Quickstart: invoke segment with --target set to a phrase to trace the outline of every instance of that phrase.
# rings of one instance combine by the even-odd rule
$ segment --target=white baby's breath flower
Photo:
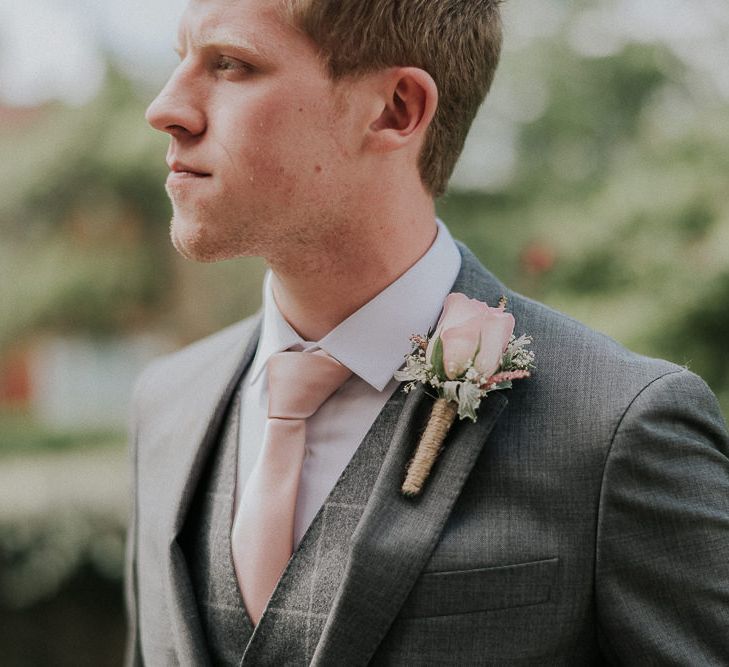
[[[407,382],[415,379],[407,369],[403,370],[396,370],[394,373],[394,378],[399,382]],[[404,387],[405,391],[408,391],[407,387]]]
[[[425,363],[425,359],[414,353],[405,357],[406,364],[404,369],[399,370],[394,373],[395,379],[401,382],[413,382],[411,381],[427,382],[428,378],[428,364]]]
[[[512,339],[507,347],[511,348],[512,352],[516,352],[516,350],[524,348],[527,345],[533,343],[532,337],[525,334],[521,334],[517,339],[512,336]]]

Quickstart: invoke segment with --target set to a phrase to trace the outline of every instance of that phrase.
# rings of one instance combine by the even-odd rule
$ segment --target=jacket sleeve
[[[729,665],[729,442],[726,427],[713,394],[699,377],[683,369],[660,377],[644,388],[628,407],[615,432],[605,465],[600,500],[596,549],[595,589],[598,623],[598,638],[604,655],[610,664],[691,665]]]

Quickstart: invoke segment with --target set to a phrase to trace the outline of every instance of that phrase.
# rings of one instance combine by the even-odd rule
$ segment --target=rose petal
[[[465,295],[461,293],[451,293],[445,300],[442,314],[439,319],[434,333],[426,350],[426,360],[430,363],[432,351],[432,341],[439,337],[442,331],[452,327],[456,327],[488,310],[488,306],[484,303],[469,298]]]
[[[515,324],[514,316],[495,308],[490,308],[488,314],[480,319],[480,347],[473,366],[482,374],[489,376],[497,370],[502,356],[512,334]]]
[[[451,293],[445,300],[443,313],[438,324],[446,327],[457,326],[484,312],[489,308],[486,304],[475,299],[471,299],[461,293]]]
[[[451,381],[467,370],[468,363],[476,353],[481,335],[481,317],[474,317],[459,326],[445,328],[441,335],[443,346],[443,361],[446,375]]]

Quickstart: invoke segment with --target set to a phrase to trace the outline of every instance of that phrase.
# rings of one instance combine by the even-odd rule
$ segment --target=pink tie
[[[246,608],[253,623],[257,624],[293,550],[294,519],[299,480],[305,453],[305,420],[314,414],[336,389],[351,375],[351,371],[323,351],[312,353],[286,351],[273,355],[268,362],[269,396],[268,415],[263,446],[242,494],[232,533],[232,552],[237,579]]]

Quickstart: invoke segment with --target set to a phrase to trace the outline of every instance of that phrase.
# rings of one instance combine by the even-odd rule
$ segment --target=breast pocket
[[[411,618],[441,616],[537,604],[550,601],[558,566],[558,558],[502,566],[454,571],[427,572],[420,576],[400,612],[399,618]]]

